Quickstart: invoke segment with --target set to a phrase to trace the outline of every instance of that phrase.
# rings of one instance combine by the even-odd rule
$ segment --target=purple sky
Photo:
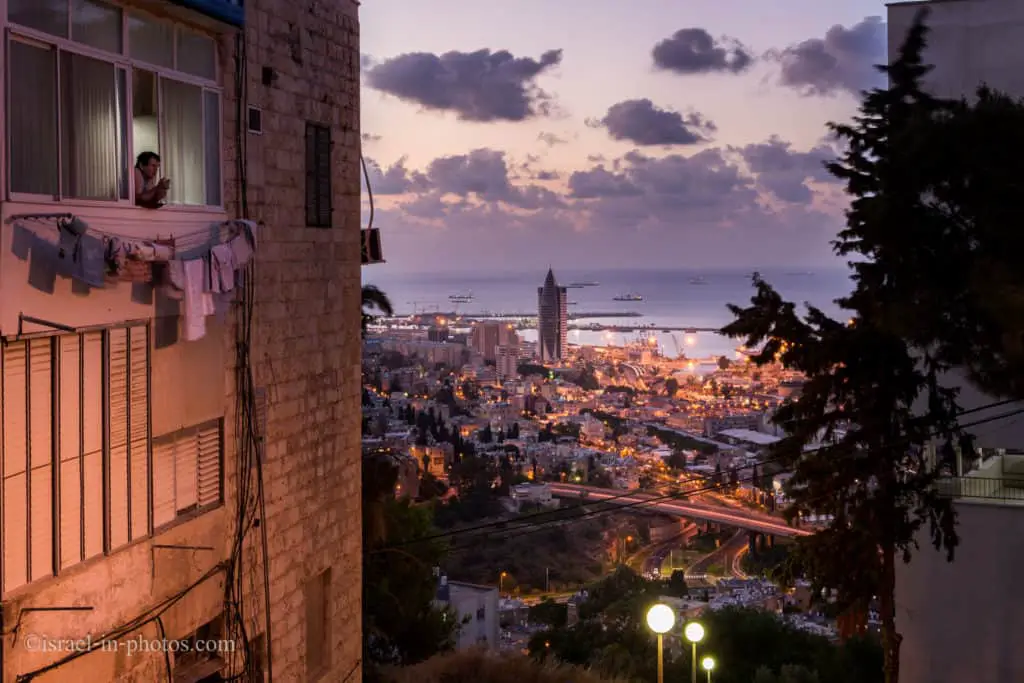
[[[827,245],[842,222],[843,194],[820,165],[835,152],[825,140],[827,120],[847,120],[857,108],[856,90],[879,83],[871,64],[885,61],[884,3],[874,0],[790,0],[774,3],[728,0],[524,0],[508,3],[468,0],[371,0],[361,8],[363,67],[362,127],[376,209],[374,223],[384,238],[387,271],[522,269],[546,264],[633,267],[749,267],[838,265]]]

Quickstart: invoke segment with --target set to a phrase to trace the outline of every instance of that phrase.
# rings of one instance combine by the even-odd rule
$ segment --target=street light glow
[[[687,641],[696,644],[702,641],[705,635],[705,629],[699,622],[691,622],[684,628],[684,635]]]
[[[711,671],[715,668],[716,662],[714,658],[709,656],[707,656],[702,659],[701,665],[705,671]]]
[[[675,623],[675,614],[670,606],[663,604],[654,604],[648,611],[646,617],[647,624],[654,633],[661,635],[670,631]]]

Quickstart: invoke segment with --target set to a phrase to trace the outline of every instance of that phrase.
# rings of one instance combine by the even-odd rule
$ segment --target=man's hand
[[[158,186],[159,188],[165,190],[169,189],[171,182],[170,178],[163,178],[159,181]]]

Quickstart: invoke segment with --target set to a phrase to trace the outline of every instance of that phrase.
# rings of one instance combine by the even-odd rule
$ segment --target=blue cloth
[[[73,273],[73,277],[91,287],[100,288],[105,285],[105,248],[101,238],[85,235],[78,241],[78,249],[75,259],[75,269]]]
[[[37,235],[33,235],[32,242],[28,281],[31,286],[45,293],[53,294],[55,290],[56,279],[60,263],[57,245],[49,242]]]
[[[14,224],[13,228],[12,249],[13,254],[20,260],[24,261],[28,260],[34,236],[34,233],[20,224]]]

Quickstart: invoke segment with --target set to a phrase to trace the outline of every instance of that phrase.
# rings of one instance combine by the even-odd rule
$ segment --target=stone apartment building
[[[5,44],[0,182],[0,681],[219,681],[361,681],[360,332],[360,264],[381,258],[360,225],[359,28],[357,0],[0,0]],[[136,207],[135,157],[143,151],[157,152],[171,185],[161,208]]]

